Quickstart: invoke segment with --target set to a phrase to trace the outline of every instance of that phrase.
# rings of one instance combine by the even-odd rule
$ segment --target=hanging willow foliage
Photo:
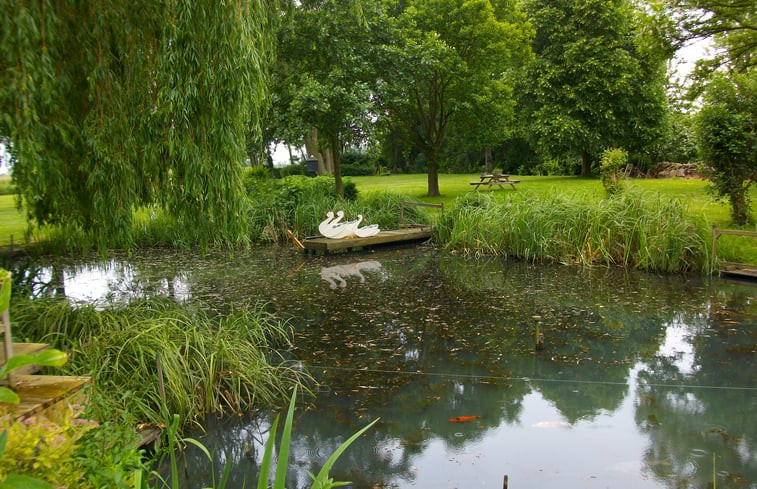
[[[10,142],[13,178],[20,192],[31,222],[77,227],[93,233],[101,248],[115,244],[129,244],[133,210],[142,205],[157,204],[177,218],[192,243],[234,245],[245,239],[245,200],[241,180],[247,134],[259,134],[259,113],[265,101],[266,71],[272,52],[272,24],[276,18],[275,0],[134,0],[70,2],[0,0],[2,12],[0,39],[0,137]]]

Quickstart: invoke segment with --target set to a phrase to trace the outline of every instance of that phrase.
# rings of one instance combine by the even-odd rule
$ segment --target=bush
[[[606,149],[601,155],[600,166],[600,170],[601,180],[607,195],[610,196],[620,193],[623,189],[623,185],[622,180],[625,167],[628,161],[628,154],[625,150],[618,148]]]

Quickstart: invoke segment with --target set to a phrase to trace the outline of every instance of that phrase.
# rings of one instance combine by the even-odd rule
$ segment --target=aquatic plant
[[[279,414],[275,417],[270,430],[270,435],[265,445],[263,457],[259,468],[256,489],[285,489],[294,412],[297,393],[297,387],[295,387],[291,397],[280,440],[275,472],[270,486],[273,461],[273,452],[279,421]],[[178,463],[176,457],[177,443],[173,440],[178,440],[180,445],[190,444],[201,450],[211,463],[213,489],[224,489],[231,469],[230,463],[225,464],[221,477],[216,483],[213,462],[213,458],[207,448],[200,442],[192,438],[178,438],[179,417],[174,415],[168,427],[168,436],[169,444],[168,451],[170,471],[170,482],[153,471],[156,481],[160,484],[152,489],[179,489]],[[329,457],[317,475],[307,472],[313,481],[310,489],[328,489],[350,483],[335,481],[330,477],[330,472],[339,457],[354,441],[374,425],[379,419],[377,418],[354,434],[340,445]],[[144,476],[140,475],[138,483],[142,483]],[[142,488],[148,488],[146,481]]]
[[[113,400],[112,411],[127,410],[143,421],[159,421],[163,410],[176,413],[187,422],[195,422],[201,414],[209,412],[241,412],[257,407],[274,405],[291,387],[307,379],[306,374],[288,365],[277,348],[289,348],[291,333],[287,324],[274,318],[259,306],[242,307],[218,316],[200,306],[181,305],[168,300],[154,300],[131,303],[127,306],[110,306],[100,311],[89,305],[74,307],[67,301],[45,299],[33,301],[21,300],[14,308],[16,331],[25,337],[52,344],[70,352],[69,374],[92,374],[94,392],[125,391],[130,394]],[[158,357],[163,381],[161,390],[158,385],[159,376]],[[97,419],[108,419],[107,413],[100,413]]]
[[[503,201],[489,194],[472,193],[458,199],[440,222],[437,231],[438,240],[446,247],[468,253],[507,255],[535,262],[557,262],[588,265],[602,265],[668,272],[709,271],[709,249],[705,219],[690,216],[681,202],[654,194],[629,191],[595,203],[591,199],[559,193],[537,196],[523,190]]]

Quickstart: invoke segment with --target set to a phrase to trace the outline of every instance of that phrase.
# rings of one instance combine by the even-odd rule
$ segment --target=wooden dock
[[[311,238],[307,238],[302,241],[305,253],[310,252],[319,254],[323,254],[335,251],[348,250],[355,250],[378,245],[407,243],[417,241],[429,239],[432,234],[430,226],[420,226],[418,227],[413,227],[382,231],[374,236],[362,238],[357,237],[353,238],[332,239],[323,237]]]
[[[86,404],[87,394],[84,388],[91,383],[91,377],[85,376],[33,375],[40,370],[37,364],[14,370],[12,376],[14,389],[20,398],[20,403],[16,405],[0,405],[10,411],[16,419],[22,420],[38,414],[42,414],[51,419],[56,419],[59,414],[63,414],[66,407],[71,404]],[[19,343],[13,342],[13,348],[14,354],[32,354],[48,349],[49,345],[41,343]],[[0,359],[0,364],[5,363],[4,342],[0,342],[0,348],[3,352]],[[8,385],[8,378],[0,380],[0,385]]]
[[[713,225],[712,230],[712,268],[714,272],[716,268],[720,275],[751,280],[757,280],[757,265],[753,264],[729,262],[717,259],[717,242],[719,237],[723,235],[741,236],[757,238],[757,232],[738,230],[720,229]]]

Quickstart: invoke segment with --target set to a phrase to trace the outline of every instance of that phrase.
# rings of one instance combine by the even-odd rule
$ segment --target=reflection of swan
[[[383,272],[383,267],[378,261],[370,260],[335,266],[322,268],[320,274],[323,279],[328,282],[331,289],[335,289],[338,287],[345,288],[347,285],[346,278],[352,277],[356,277],[360,283],[365,283],[365,278],[362,272]]]

